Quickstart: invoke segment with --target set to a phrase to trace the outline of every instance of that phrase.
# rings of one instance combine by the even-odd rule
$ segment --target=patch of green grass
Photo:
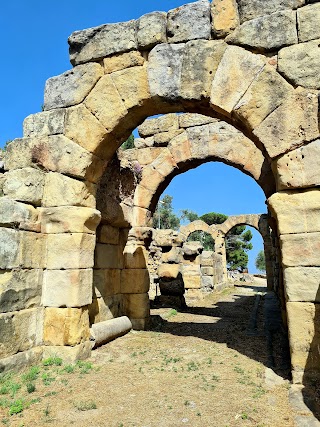
[[[199,369],[198,363],[197,365],[194,361],[192,361],[188,363],[187,366],[187,370],[190,371],[195,371]]]
[[[249,418],[248,414],[244,412],[244,413],[241,414],[241,419],[246,420]]]
[[[38,366],[34,366],[30,368],[28,372],[22,375],[22,380],[27,383],[27,382],[31,382],[36,380],[38,377],[40,372],[40,368]]]
[[[53,382],[55,381],[55,378],[50,375],[50,373],[43,373],[41,377],[44,384],[44,385],[48,386]]]
[[[75,369],[75,366],[73,365],[67,365],[63,367],[62,371],[68,373],[74,373]]]
[[[85,411],[97,409],[97,406],[95,402],[91,400],[87,401],[83,401],[75,402],[74,405],[79,411]]]
[[[7,425],[9,424],[9,419],[7,418],[3,418],[2,420],[2,424]]]
[[[31,383],[27,383],[26,386],[26,388],[28,393],[32,393],[35,392],[36,388],[35,384],[30,382]]]
[[[46,359],[42,361],[43,366],[61,366],[63,362],[61,358],[54,356]]]
[[[10,404],[9,410],[9,414],[10,416],[16,414],[20,413],[23,411],[24,407],[24,403],[22,399],[18,399],[14,401]]]
[[[177,315],[178,313],[176,309],[172,309],[164,316],[168,319],[172,317]]]
[[[78,361],[76,364],[76,366],[80,369],[80,373],[83,374],[88,374],[91,369],[92,371],[93,367],[91,362],[82,361]]]

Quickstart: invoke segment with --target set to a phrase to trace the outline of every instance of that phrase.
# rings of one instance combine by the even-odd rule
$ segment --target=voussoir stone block
[[[66,109],[66,113],[64,127],[64,133],[66,137],[74,141],[89,152],[99,154],[99,150],[107,132],[105,128],[93,114],[82,104]]]
[[[199,99],[211,97],[210,96],[212,81],[222,57],[227,47],[225,42],[218,40],[194,40],[187,43],[184,52],[181,78],[180,85],[180,94],[183,99]]]
[[[120,294],[120,287],[121,269],[93,269],[93,281],[94,295],[99,298],[100,297],[104,298],[115,295]]]
[[[70,206],[59,207],[41,208],[40,210],[41,232],[46,234],[67,233],[85,233],[94,234],[101,218],[100,212],[94,209],[82,207]]]
[[[313,233],[293,234],[289,234],[281,235],[280,239],[282,258],[282,263],[284,267],[312,266],[319,267],[320,265],[320,232],[311,232]]]
[[[45,111],[38,113],[30,115],[26,117],[23,123],[23,132],[25,137],[34,137],[51,135],[62,134],[64,131],[64,122],[66,110],[64,109],[54,109],[56,110]]]
[[[45,345],[53,345],[62,346],[66,345],[70,346],[74,346],[88,340],[90,338],[88,308],[55,308],[49,307],[45,309],[43,338]]]
[[[239,102],[235,107],[234,112],[250,129],[254,129],[273,111],[274,111],[293,90],[292,86],[271,66],[267,65],[259,75],[253,82]]]
[[[211,6],[212,22],[212,26],[213,32],[216,37],[224,37],[234,30],[240,23],[238,9],[236,0],[215,0]]]
[[[319,25],[320,17],[320,3],[315,3],[298,9],[297,13],[298,29],[299,42],[304,42],[315,39],[320,38],[320,29]]]
[[[44,109],[49,110],[57,108],[61,108],[80,104],[89,93],[99,79],[105,73],[101,65],[96,63],[89,63],[77,66],[70,70],[58,76],[53,77],[47,80],[45,87],[44,102]]]
[[[195,39],[209,39],[211,34],[210,9],[210,4],[208,0],[200,0],[195,2],[184,5],[168,12],[167,33],[168,41],[172,43],[177,43]]]
[[[68,39],[71,65],[75,65],[86,62],[98,60],[113,54],[135,50],[137,46],[136,39],[136,22],[132,20],[127,22],[103,25],[81,31],[74,32]]]
[[[284,269],[284,279],[285,289],[288,301],[299,302],[320,302],[320,294],[319,290],[320,276],[320,267],[290,267]]]
[[[96,201],[95,196],[96,189],[95,185],[88,182],[82,182],[55,172],[49,172],[45,177],[44,195],[43,196],[42,206],[45,207],[72,206],[79,206],[95,208]]]
[[[138,128],[139,135],[143,138],[160,133],[173,131],[179,129],[179,123],[178,118],[176,114],[168,114],[158,118],[145,120]]]
[[[301,192],[285,191],[276,193],[268,199],[268,205],[273,214],[277,219],[280,234],[305,233],[316,232],[320,231],[320,189],[315,189]]]
[[[127,110],[123,101],[117,89],[111,76],[108,74],[101,78],[84,102],[86,106],[97,118],[108,131],[112,131],[122,118],[126,117]]]
[[[278,68],[283,76],[297,86],[301,86],[308,88],[320,89],[319,60],[320,62],[320,39],[316,39],[305,43],[301,43],[293,46],[286,47],[280,50],[278,56]]]
[[[116,87],[125,106],[129,111],[129,109],[143,104],[143,100],[144,101],[150,98],[150,94],[148,80],[147,71],[146,67],[133,67],[120,71],[111,74],[112,79]]]
[[[270,157],[273,158],[307,142],[311,141],[319,137],[318,116],[318,97],[316,91],[306,90],[298,88],[278,107],[254,130],[254,134],[258,137],[265,147]]]
[[[8,197],[4,196],[0,198],[0,225],[4,226],[5,225],[14,225],[23,228],[24,223],[31,222],[36,222],[38,218],[38,214],[36,209],[32,205],[17,202]]]
[[[47,268],[51,270],[62,269],[81,269],[92,268],[94,264],[95,235],[83,233],[75,233],[69,234],[51,234],[47,235]]]
[[[299,188],[319,186],[320,184],[320,171],[319,167],[320,149],[320,141],[318,138],[317,140],[298,148],[280,157],[273,162],[272,168],[277,177],[277,188],[280,190],[295,188]]]
[[[216,71],[212,85],[211,92],[211,103],[214,109],[221,111],[229,115],[247,90],[250,85],[257,77],[265,65],[265,62],[261,56],[251,53],[240,47],[234,46],[228,46]]]
[[[267,0],[269,1],[261,0],[237,0],[239,9],[240,18],[241,22],[247,21],[264,15],[269,15],[276,11],[288,9],[295,9],[304,5],[306,0]]]
[[[174,100],[178,98],[180,93],[180,87],[183,56],[185,48],[185,44],[179,44],[163,44],[155,46],[149,54],[148,63],[148,77],[150,88],[151,96],[158,96],[163,97],[169,100]]]
[[[245,22],[225,39],[229,43],[247,47],[264,52],[278,49],[282,47],[298,43],[298,40],[296,26],[296,11],[286,10],[273,13],[269,15],[259,17],[246,22]]]
[[[31,308],[39,306],[41,302],[42,282],[43,273],[41,269],[25,270],[27,269],[15,269],[11,271],[0,271],[0,302],[1,312],[5,313],[6,312],[17,311]]]
[[[162,43],[166,43],[167,39],[166,33],[167,27],[167,13],[161,12],[154,12],[141,16],[137,21],[137,40],[138,48],[145,49],[150,49],[156,45]]]
[[[125,269],[121,271],[121,294],[143,294],[148,292],[150,283],[149,273],[147,269]]]
[[[137,66],[142,66],[145,62],[145,60],[140,52],[136,51],[132,51],[130,52],[121,54],[117,54],[110,57],[108,57],[103,60],[105,73],[108,74],[118,71],[124,70],[124,69]]]
[[[44,185],[46,174],[38,169],[28,167],[26,168],[13,170],[6,173],[6,178],[3,187],[3,194],[15,200],[25,202],[38,206],[41,204],[44,189]]]
[[[91,304],[92,300],[92,293],[93,273],[92,269],[72,269],[70,270],[45,270],[43,280],[42,305],[48,307],[82,307]]]

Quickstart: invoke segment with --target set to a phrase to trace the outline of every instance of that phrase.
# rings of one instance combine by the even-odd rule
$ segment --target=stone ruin
[[[294,0],[221,0],[212,2],[201,0],[170,11],[150,13],[137,20],[76,31],[69,38],[72,69],[46,81],[44,111],[25,118],[24,136],[9,145],[0,179],[0,270],[0,359],[0,371],[24,364],[36,362],[47,354],[58,354],[67,360],[87,357],[91,351],[90,328],[105,319],[127,315],[135,328],[145,329],[149,318],[149,275],[147,267],[150,241],[150,221],[159,197],[173,177],[207,161],[220,161],[237,168],[253,178],[265,193],[271,230],[272,256],[275,288],[282,302],[283,316],[289,331],[293,381],[300,383],[319,376],[320,303],[320,191],[319,75],[320,1]],[[138,164],[123,168],[116,151],[136,127],[149,116],[179,112],[200,114],[197,120],[189,115],[169,117],[167,130],[150,134],[146,124],[137,158]]]

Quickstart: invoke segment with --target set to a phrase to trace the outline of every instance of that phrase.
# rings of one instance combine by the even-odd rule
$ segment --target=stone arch
[[[212,229],[208,224],[201,220],[197,220],[190,223],[185,226],[180,227],[180,233],[184,234],[186,241],[190,234],[191,234],[196,231],[202,231],[211,235],[214,239],[214,235],[212,233]]]
[[[76,355],[90,352],[87,306],[90,302],[91,279],[95,244],[95,230],[100,218],[95,199],[97,184],[113,154],[134,128],[150,115],[181,111],[195,112],[222,119],[242,132],[248,143],[264,160],[270,180],[277,185],[266,191],[269,206],[277,226],[281,247],[281,256],[285,282],[294,379],[300,382],[310,352],[312,363],[306,368],[316,371],[318,366],[317,337],[309,339],[301,346],[295,329],[298,317],[314,324],[310,316],[318,299],[320,225],[314,212],[319,212],[319,172],[309,167],[319,159],[318,82],[311,77],[307,81],[292,70],[297,51],[308,51],[312,38],[303,19],[305,8],[315,8],[315,4],[289,11],[291,17],[285,26],[279,25],[280,38],[270,37],[268,25],[254,38],[255,22],[233,3],[234,21],[219,28],[220,13],[208,1],[200,1],[170,12],[149,14],[136,21],[107,25],[73,33],[69,39],[71,61],[75,68],[46,82],[44,112],[27,117],[24,123],[24,137],[10,144],[6,157],[2,204],[7,209],[1,221],[1,239],[4,243],[0,268],[7,273],[6,289],[23,285],[38,295],[29,316],[30,328],[40,324],[28,345],[21,338],[1,352],[1,356],[10,356],[42,346],[67,346]],[[146,224],[147,208],[138,206],[140,201],[132,211],[132,225]],[[16,322],[30,306],[29,299],[21,301],[18,314],[10,315]],[[53,277],[59,277],[59,299],[54,292]],[[312,283],[304,293],[298,290],[300,281]],[[164,155],[157,166],[165,168],[169,159]],[[264,10],[261,19],[267,23],[270,19],[269,10]],[[278,60],[270,58],[269,51],[278,53]],[[143,296],[136,300],[133,304],[144,304]],[[173,20],[179,21],[181,25],[173,27]],[[171,177],[164,170],[162,177]]]

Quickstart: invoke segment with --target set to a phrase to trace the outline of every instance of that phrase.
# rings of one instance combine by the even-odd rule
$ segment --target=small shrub
[[[28,383],[26,384],[27,392],[29,393],[33,393],[36,389],[36,387],[34,383]]]
[[[75,402],[74,405],[79,411],[86,411],[90,410],[97,409],[97,406],[95,402],[91,400],[86,402],[85,401]]]
[[[34,366],[30,368],[30,369],[26,374],[22,375],[22,378],[24,382],[28,382],[35,381],[38,377],[40,372],[40,368],[38,366]]]
[[[80,368],[80,372],[81,374],[85,374],[89,373],[89,371],[93,369],[92,363],[83,361],[78,361],[76,365]]]
[[[54,356],[46,359],[42,362],[44,366],[61,366],[63,361],[62,360],[61,358]]]
[[[18,399],[11,403],[9,410],[9,414],[12,415],[17,414],[22,412],[24,408],[24,404],[22,399]]]

